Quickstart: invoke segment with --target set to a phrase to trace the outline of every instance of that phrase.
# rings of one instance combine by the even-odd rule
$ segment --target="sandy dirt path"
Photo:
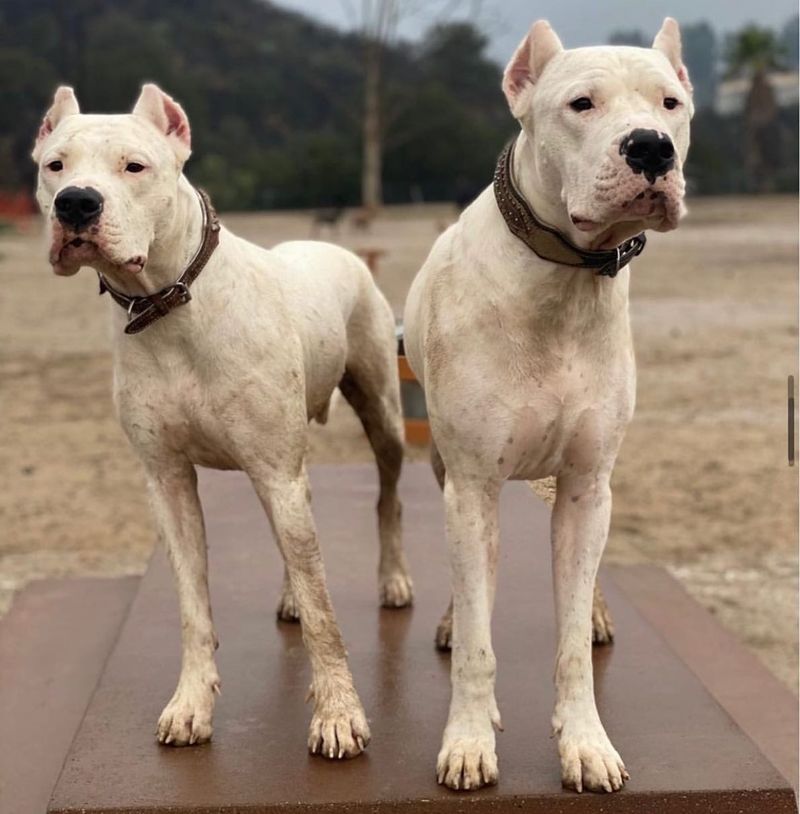
[[[690,217],[676,234],[652,236],[633,273],[631,308],[639,369],[637,410],[614,475],[614,511],[607,559],[620,562],[653,562],[666,566],[796,692],[797,684],[797,474],[786,462],[786,376],[797,371],[797,199],[787,198],[693,200]],[[115,306],[97,297],[97,281],[88,269],[73,279],[55,279],[48,270],[38,222],[24,230],[0,233],[0,397],[0,612],[24,583],[40,576],[141,573],[154,541],[139,468],[112,416],[107,310]],[[389,208],[367,234],[343,226],[339,234],[324,236],[355,248],[385,249],[378,280],[398,313],[411,280],[440,228],[452,215],[446,206]],[[350,410],[343,402],[335,409],[328,427],[312,430],[311,461],[370,461],[369,449]],[[307,214],[228,214],[224,219],[230,229],[263,245],[310,235]]]

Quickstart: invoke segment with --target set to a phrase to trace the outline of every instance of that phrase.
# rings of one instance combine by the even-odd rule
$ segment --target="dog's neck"
[[[575,228],[570,218],[567,207],[560,193],[560,185],[557,180],[544,178],[545,168],[540,165],[533,141],[525,131],[520,130],[514,149],[512,170],[515,184],[539,220],[556,229],[576,246],[590,250],[614,248],[642,231],[645,226],[644,222],[630,221],[610,224],[600,231],[587,234]],[[545,194],[544,190],[559,191],[557,196]]]
[[[621,320],[620,325],[627,326],[629,266],[622,269],[614,279],[596,275],[592,269],[564,266],[540,258],[508,230],[491,188],[487,200],[498,223],[496,232],[509,249],[497,251],[495,255],[514,259],[511,266],[492,264],[488,265],[498,277],[494,291],[509,290],[514,301],[527,303],[525,307],[536,310],[539,320],[548,319],[554,323],[567,325],[576,333],[605,331],[612,321]],[[540,220],[572,237],[567,209],[559,196],[548,196],[543,192],[553,184],[542,179],[532,143],[523,130],[518,137],[513,154],[514,180],[519,190]]]
[[[204,221],[203,209],[198,194],[186,178],[180,175],[175,213],[171,226],[163,234],[157,235],[151,246],[147,264],[142,274],[148,274],[147,281],[157,290],[173,283],[179,278],[197,252],[201,244]]]
[[[552,189],[552,184],[542,179],[542,169],[539,164],[534,146],[525,131],[521,130],[517,138],[513,155],[513,177],[515,184],[538,218],[545,223],[553,227],[575,242],[576,236],[572,227],[567,209],[561,198],[545,194],[545,190]]]
[[[172,220],[152,242],[145,267],[141,272],[135,275],[119,269],[104,269],[103,273],[117,290],[129,295],[141,295],[152,294],[175,283],[189,264],[201,245],[204,221],[203,208],[197,193],[185,176],[180,175]]]

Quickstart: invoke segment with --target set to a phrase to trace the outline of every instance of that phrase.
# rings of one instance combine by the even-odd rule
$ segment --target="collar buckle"
[[[178,281],[164,294],[165,299],[172,296],[177,291],[179,298],[175,305],[182,305],[186,304],[192,300],[192,296],[190,292],[189,288],[185,282]]]
[[[115,302],[125,309],[127,315],[126,334],[138,333],[177,307],[188,303],[193,299],[189,288],[207,263],[219,243],[221,224],[207,195],[202,189],[196,189],[203,211],[203,238],[200,248],[181,276],[175,283],[149,295],[127,295],[115,289],[98,270],[100,294],[108,292]]]
[[[634,236],[615,249],[615,259],[597,269],[596,276],[606,276],[610,278],[616,277],[620,269],[628,265],[633,258],[641,254],[646,244],[646,238],[644,233]]]
[[[496,167],[493,185],[497,206],[510,232],[521,241],[541,259],[566,267],[591,269],[599,276],[615,277],[623,267],[642,252],[646,242],[644,233],[635,236],[613,249],[595,251],[579,248],[555,228],[540,221],[515,184],[513,176],[513,157],[515,140],[511,140],[501,154]]]

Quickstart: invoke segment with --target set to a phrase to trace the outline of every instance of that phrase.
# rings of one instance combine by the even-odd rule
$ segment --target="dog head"
[[[150,250],[157,238],[174,219],[180,175],[191,150],[189,122],[182,108],[153,84],[145,85],[131,115],[83,115],[72,88],[60,87],[42,123],[32,155],[39,166],[37,200],[47,220],[51,241],[49,258],[54,271],[61,275],[73,275],[81,266],[91,266],[102,272],[137,273],[144,269]]]
[[[577,244],[606,249],[647,228],[665,231],[675,228],[685,210],[683,168],[689,145],[689,122],[693,113],[692,90],[682,58],[679,26],[672,18],[667,18],[650,48],[604,46],[564,50],[555,32],[545,20],[535,23],[514,54],[504,73],[503,88],[512,112],[519,121],[533,150],[533,171],[537,185],[556,197],[562,223],[552,224],[564,229]]]

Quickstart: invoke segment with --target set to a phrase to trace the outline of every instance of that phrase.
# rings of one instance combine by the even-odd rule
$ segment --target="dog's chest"
[[[247,441],[242,439],[248,411],[247,387],[233,378],[215,376],[213,387],[199,374],[186,365],[176,364],[166,369],[162,367],[157,374],[143,375],[140,368],[134,376],[129,372],[118,373],[115,394],[120,421],[134,446],[147,457],[157,458],[178,453],[197,465],[220,469],[240,469],[239,450]]]
[[[238,445],[231,443],[231,432],[233,420],[221,411],[223,406],[214,400],[208,401],[193,394],[192,398],[184,398],[176,405],[176,409],[166,413],[164,431],[169,442],[179,449],[193,464],[218,469],[238,469],[242,465],[237,455]]]
[[[633,410],[634,382],[632,367],[617,360],[606,362],[593,354],[584,354],[577,350],[539,369],[538,375],[501,386],[502,400],[495,435],[496,460],[500,476],[509,479],[534,479],[573,470],[577,471],[594,470],[615,454]]]

